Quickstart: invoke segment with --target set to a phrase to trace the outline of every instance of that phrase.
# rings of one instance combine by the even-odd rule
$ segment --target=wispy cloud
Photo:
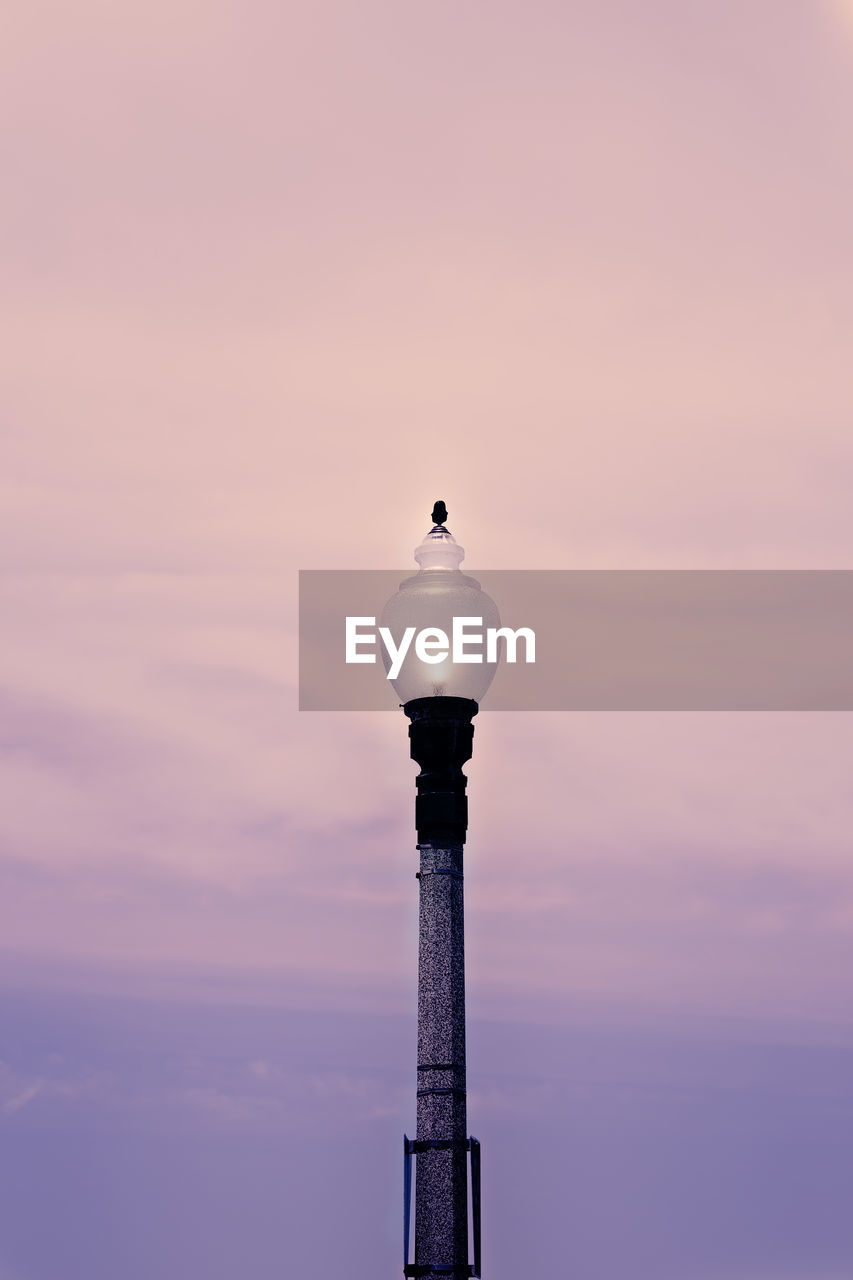
[[[44,1087],[44,1081],[36,1080],[21,1091],[3,1101],[2,1108],[5,1114],[12,1114],[20,1110],[41,1093]]]

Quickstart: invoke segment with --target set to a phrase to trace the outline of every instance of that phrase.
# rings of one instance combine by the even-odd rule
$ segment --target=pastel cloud
[[[660,0],[652,22],[633,7],[431,8],[429,16],[381,3],[296,10],[259,3],[250,20],[230,5],[104,8],[18,13],[3,47],[9,174],[2,339],[10,370],[2,410],[4,781],[17,802],[3,808],[4,940],[29,954],[269,970],[394,987],[399,945],[411,946],[411,777],[403,724],[390,717],[299,717],[294,708],[296,569],[405,565],[435,497],[444,496],[471,566],[846,567],[850,542],[850,182],[844,121],[851,105],[849,59],[824,11],[765,2],[737,15]],[[566,982],[602,992],[685,1002],[842,1006],[837,966],[850,941],[845,720],[482,717],[472,771],[472,925],[484,957],[471,972],[531,992]]]
[[[370,1273],[399,1264],[399,1134],[410,1122],[416,942],[412,766],[402,716],[299,715],[295,695],[297,569],[406,567],[435,498],[445,498],[470,567],[851,567],[851,329],[850,6],[846,3],[652,4],[310,4],[46,2],[14,7],[3,29],[0,470],[0,932],[5,1063],[0,1066],[2,1280],[142,1280],[268,1272],[273,1258],[308,1276],[339,1266],[341,1239]],[[659,1280],[833,1280],[850,1271],[849,977],[853,945],[848,716],[489,716],[477,719],[466,886],[472,1118],[483,1127],[490,1269],[514,1275],[565,1273],[567,1239],[579,1274]]]

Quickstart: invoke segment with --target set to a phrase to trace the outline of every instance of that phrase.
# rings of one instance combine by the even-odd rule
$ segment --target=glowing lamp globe
[[[436,503],[432,517],[435,523],[413,554],[420,570],[403,582],[384,608],[379,625],[389,628],[398,647],[407,628],[414,628],[414,635],[398,673],[390,682],[403,705],[415,699],[434,697],[456,697],[480,702],[492,682],[498,663],[486,661],[486,629],[500,627],[498,608],[476,579],[459,570],[465,553],[444,524],[447,514],[443,503]],[[454,660],[454,620],[466,619],[464,641],[457,646]],[[379,646],[387,674],[392,668],[392,659],[384,646]],[[442,645],[441,634],[449,641]]]

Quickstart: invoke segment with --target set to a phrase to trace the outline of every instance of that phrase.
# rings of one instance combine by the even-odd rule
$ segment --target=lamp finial
[[[431,517],[434,525],[443,525],[447,519],[448,513],[445,503],[442,501],[437,501],[434,506]]]

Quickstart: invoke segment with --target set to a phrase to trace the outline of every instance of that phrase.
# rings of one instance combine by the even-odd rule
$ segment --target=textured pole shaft
[[[417,1163],[415,1218],[415,1263],[455,1267],[459,1276],[467,1274],[468,1248],[467,1198],[464,940],[462,844],[420,845],[420,921],[419,948],[417,1141],[449,1143],[447,1147],[421,1150]]]
[[[463,875],[463,849],[467,825],[466,780],[461,767],[471,756],[473,737],[472,719],[479,709],[473,700],[437,696],[408,702],[403,710],[410,719],[411,755],[422,766],[417,781],[416,823],[420,849],[418,1024],[418,1060],[415,1205],[415,1275],[443,1274],[460,1278],[468,1275],[467,1151]]]

